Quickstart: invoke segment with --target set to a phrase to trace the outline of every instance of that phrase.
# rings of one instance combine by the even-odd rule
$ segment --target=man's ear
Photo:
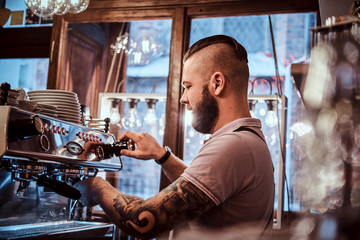
[[[220,72],[216,72],[212,75],[211,80],[211,86],[212,86],[214,90],[214,94],[216,95],[220,95],[224,89],[226,80],[224,75]]]

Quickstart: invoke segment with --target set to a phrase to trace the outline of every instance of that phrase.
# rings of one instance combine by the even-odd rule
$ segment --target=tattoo
[[[134,196],[127,195],[120,193],[113,201],[113,206],[115,210],[120,216],[120,220],[117,224],[120,228],[129,234],[141,238],[152,238],[164,231],[171,229],[177,224],[182,222],[191,220],[199,216],[206,211],[215,206],[214,202],[210,198],[194,185],[183,178],[181,177],[155,196],[147,200],[142,199]]]
[[[127,229],[131,229],[131,232],[136,231],[139,233],[143,234],[150,231],[154,226],[155,222],[155,218],[153,213],[142,208],[137,211],[133,211],[144,202],[143,200],[132,196],[126,195],[119,195],[114,199],[114,205],[113,205],[115,209],[122,217],[127,216],[121,220],[121,225],[126,227]],[[134,219],[133,221],[126,219]]]

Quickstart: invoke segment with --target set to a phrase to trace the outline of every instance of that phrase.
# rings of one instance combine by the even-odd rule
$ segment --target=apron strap
[[[244,131],[248,131],[254,133],[256,135],[266,144],[266,142],[260,134],[254,130],[248,127],[242,126],[241,126],[235,130],[233,131],[235,132]]]

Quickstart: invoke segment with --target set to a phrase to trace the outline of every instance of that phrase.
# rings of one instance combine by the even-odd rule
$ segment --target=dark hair
[[[234,48],[236,58],[241,61],[245,61],[248,64],[247,53],[246,49],[233,38],[225,35],[215,35],[213,36],[207,37],[200,40],[193,44],[188,50],[184,56],[184,61],[185,61],[194,54],[199,51],[209,46],[214,44],[221,43],[227,44]]]

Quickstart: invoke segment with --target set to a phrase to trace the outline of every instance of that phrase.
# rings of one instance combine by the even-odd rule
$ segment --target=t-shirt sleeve
[[[193,160],[189,167],[184,172],[181,177],[183,177],[191,182],[200,189],[212,199],[216,205],[219,205],[232,195],[241,191],[245,191],[252,186],[254,179],[254,166],[252,154],[247,142],[240,134],[229,133],[210,140],[201,148],[198,155]]]

